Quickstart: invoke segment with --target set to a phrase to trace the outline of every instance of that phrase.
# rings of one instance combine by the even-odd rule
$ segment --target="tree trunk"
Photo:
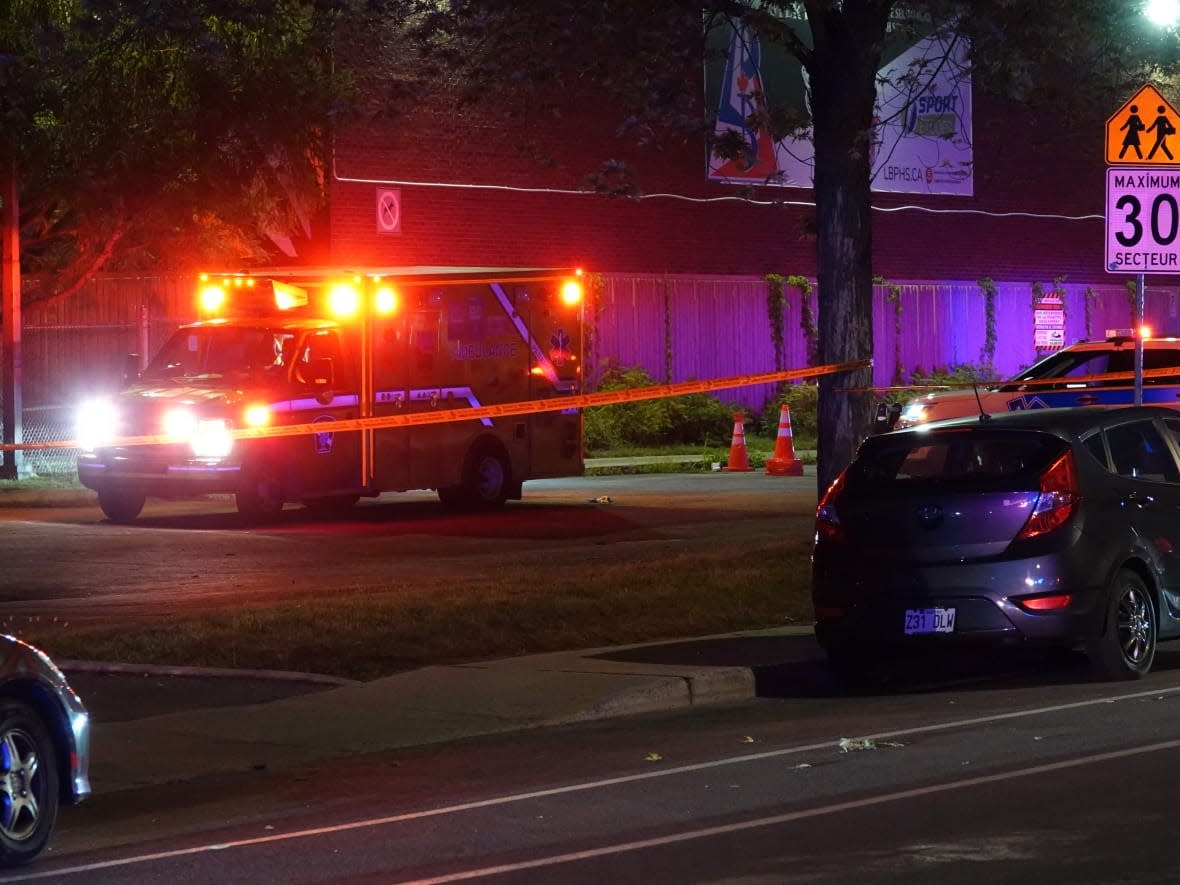
[[[846,3],[842,12],[836,3],[811,17],[814,51],[809,67],[815,164],[814,189],[816,201],[819,355],[820,365],[837,364],[873,358],[870,153],[876,85],[887,16],[887,3]],[[821,494],[853,458],[857,447],[870,428],[872,372],[871,368],[822,376],[819,382],[817,483]]]

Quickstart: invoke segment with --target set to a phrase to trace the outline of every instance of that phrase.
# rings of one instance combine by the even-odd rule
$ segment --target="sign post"
[[[1143,341],[1141,331],[1144,323],[1145,274],[1180,274],[1180,206],[1175,194],[1180,193],[1180,140],[1176,138],[1180,115],[1153,85],[1145,84],[1107,120],[1105,133],[1106,181],[1106,270],[1110,273],[1136,273],[1135,324],[1135,405],[1142,405]]]

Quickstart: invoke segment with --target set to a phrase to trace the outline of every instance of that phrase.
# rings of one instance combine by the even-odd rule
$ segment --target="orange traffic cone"
[[[749,464],[748,455],[744,432],[745,415],[741,413],[734,413],[735,424],[727,464],[722,470],[730,472],[753,472]]]
[[[781,476],[803,476],[803,464],[795,455],[793,444],[793,438],[790,420],[789,407],[784,403],[781,408],[780,419],[774,454],[766,463],[765,470],[766,475]]]

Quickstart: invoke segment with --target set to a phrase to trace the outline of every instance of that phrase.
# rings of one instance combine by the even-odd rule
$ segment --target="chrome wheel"
[[[32,710],[22,703],[11,701],[0,706],[0,860],[7,864],[21,864],[32,860],[46,845],[54,825],[59,801],[57,764],[51,739],[40,719]]]
[[[1142,578],[1135,572],[1124,569],[1117,573],[1109,586],[1106,601],[1106,612],[1101,634],[1088,642],[1087,651],[1095,676],[1105,680],[1127,680],[1140,678],[1150,671],[1156,651],[1158,626],[1154,600]]]
[[[1118,600],[1116,618],[1116,627],[1119,644],[1128,667],[1141,667],[1145,662],[1149,664],[1154,653],[1155,639],[1154,608],[1145,592],[1136,587],[1126,587]]]

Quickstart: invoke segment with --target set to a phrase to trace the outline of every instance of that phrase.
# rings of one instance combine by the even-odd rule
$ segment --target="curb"
[[[120,663],[64,660],[56,662],[59,669],[67,674],[71,672],[98,674],[227,679],[250,679],[309,683],[337,687],[362,684],[356,680],[322,674],[269,670],[260,670]]]

